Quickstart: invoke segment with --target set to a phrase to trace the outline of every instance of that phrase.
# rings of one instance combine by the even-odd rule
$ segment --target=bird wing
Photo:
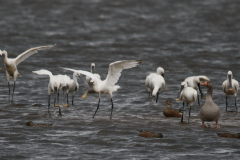
[[[30,56],[36,53],[41,50],[44,50],[53,48],[55,45],[51,45],[49,46],[42,46],[29,49],[16,57],[14,60],[15,60],[15,64],[17,65],[19,64]]]
[[[50,71],[43,69],[36,71],[32,71],[32,72],[37,74],[40,75],[47,75],[52,76],[52,73]]]
[[[127,69],[135,67],[139,64],[142,63],[142,60],[124,60],[122,61],[117,61],[110,64],[109,67],[108,74],[106,79],[106,83],[111,86],[113,86],[118,82],[119,78],[121,75],[121,73],[123,69]]]
[[[92,78],[93,81],[97,81],[95,80],[98,79],[95,75],[87,71],[79,70],[74,70],[74,69],[59,67],[65,69],[65,70],[69,70],[75,72],[85,75],[91,78]]]

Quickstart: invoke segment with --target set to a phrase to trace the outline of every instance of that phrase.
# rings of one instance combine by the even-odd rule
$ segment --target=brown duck
[[[31,121],[28,121],[26,125],[27,126],[31,126],[42,127],[55,126],[52,124],[35,124]]]
[[[240,138],[240,133],[233,134],[227,133],[222,133],[220,134],[216,134],[220,137],[229,138]]]
[[[163,114],[167,117],[181,117],[182,115],[183,114],[178,111],[179,110],[173,109],[171,107],[172,103],[171,100],[167,100],[166,104],[169,105],[164,109]]]
[[[202,121],[202,126],[204,129],[204,122],[206,121],[210,122],[208,121],[215,121],[216,123],[216,128],[220,128],[218,126],[218,119],[220,118],[221,114],[221,112],[218,105],[215,104],[212,99],[213,87],[212,83],[211,81],[207,81],[209,82],[205,82],[201,84],[205,86],[208,88],[207,92],[206,101],[205,103],[200,110],[199,115],[199,116]]]
[[[156,134],[152,132],[144,130],[140,130],[142,131],[139,131],[138,135],[139,133],[139,136],[143,137],[152,138],[163,138],[163,134],[161,133],[156,133]]]

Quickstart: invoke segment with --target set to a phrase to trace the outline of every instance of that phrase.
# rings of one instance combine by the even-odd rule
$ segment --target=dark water
[[[0,74],[1,79],[0,132],[0,159],[239,159],[240,151],[239,139],[226,139],[218,137],[215,133],[234,132],[239,132],[240,119],[238,112],[225,112],[225,96],[221,88],[222,82],[226,79],[228,70],[232,71],[235,79],[240,80],[239,70],[240,55],[239,51],[240,33],[240,0],[214,0],[192,1],[188,0],[180,1],[175,0],[143,1],[134,0],[130,1],[77,0],[47,1],[40,0],[30,1],[0,1],[0,49],[8,51],[9,57],[14,57],[32,47],[58,43],[54,49],[40,52],[32,56],[17,67],[22,76],[17,79],[15,96],[13,103],[9,103],[7,83],[4,71]],[[75,99],[75,105],[68,108],[62,108],[63,116],[58,118],[58,108],[53,107],[53,97],[51,101],[51,118],[47,114],[47,93],[48,77],[35,75],[32,71],[42,69],[50,70],[55,74],[67,74],[72,77],[72,73],[58,68],[62,66],[76,69],[89,70],[92,62],[96,63],[96,70],[104,79],[107,74],[108,66],[111,62],[125,59],[142,59],[144,63],[135,69],[124,70],[118,84],[122,88],[113,95],[114,106],[113,120],[109,120],[111,103],[108,95],[103,95],[100,108],[95,118],[91,118],[97,106],[98,94],[90,93],[84,101],[81,96],[87,88],[79,79],[80,89]],[[220,107],[222,115],[219,121],[220,129],[210,128],[203,129],[198,114],[200,108],[195,102],[189,124],[179,124],[180,118],[165,118],[162,113],[165,107],[162,103],[168,98],[175,98],[182,82],[187,76],[204,75],[209,77],[213,83],[214,87],[213,99]],[[150,72],[154,72],[158,66],[164,67],[169,92],[161,91],[159,103],[151,103],[144,82],[145,78]],[[155,132],[163,132],[164,139],[145,139],[137,135],[137,129],[145,129]],[[30,120],[36,123],[54,123],[54,127],[28,127],[24,125]],[[173,101],[173,108],[180,108],[182,103]],[[234,105],[234,97],[229,98],[230,106]],[[206,124],[214,126],[213,122]],[[206,88],[202,89],[206,95]],[[228,110],[235,110],[234,106]],[[203,99],[200,104],[205,104]],[[236,102],[240,103],[239,97]]]

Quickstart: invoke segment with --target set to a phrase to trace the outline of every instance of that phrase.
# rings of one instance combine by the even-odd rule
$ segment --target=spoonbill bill
[[[30,56],[36,53],[41,50],[44,50],[53,48],[56,45],[51,45],[49,46],[42,46],[28,49],[28,50],[19,55],[15,58],[8,58],[8,55],[6,51],[5,50],[1,51],[0,52],[1,57],[3,54],[4,58],[4,62],[6,70],[6,75],[8,83],[9,91],[9,97],[10,95],[10,86],[9,82],[10,80],[10,76],[14,78],[14,82],[12,98],[13,99],[14,92],[15,88],[15,83],[18,75],[19,77],[20,75],[18,71],[17,66],[18,65]]]
[[[231,71],[228,71],[227,76],[227,80],[224,81],[222,85],[223,92],[226,94],[226,113],[227,111],[227,105],[228,107],[227,96],[230,95],[234,95],[235,99],[235,103],[236,111],[238,111],[236,100],[237,92],[238,94],[239,85],[238,81],[234,79],[233,80],[233,75]]]
[[[142,63],[142,60],[121,60],[123,61],[118,61],[114,62],[109,65],[108,74],[105,80],[103,80],[103,81],[93,74],[89,72],[81,70],[76,70],[68,68],[62,68],[64,69],[79,73],[79,75],[82,74],[87,76],[91,78],[91,84],[85,93],[82,97],[82,98],[86,98],[88,92],[91,87],[93,86],[94,91],[99,93],[99,100],[97,108],[93,116],[93,119],[99,108],[100,101],[102,94],[107,94],[110,96],[112,105],[110,119],[112,119],[112,113],[114,105],[113,106],[112,96],[113,92],[115,92],[121,87],[117,85],[115,85],[118,81],[121,75],[122,70],[127,69],[129,69],[135,67],[139,64]]]

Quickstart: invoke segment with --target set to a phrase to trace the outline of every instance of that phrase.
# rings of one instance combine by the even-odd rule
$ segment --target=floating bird
[[[191,111],[191,107],[194,101],[195,102],[197,98],[197,91],[191,87],[187,87],[187,83],[186,82],[182,82],[181,84],[181,88],[179,93],[178,94],[176,101],[181,100],[183,101],[183,111],[184,109],[184,102],[188,104],[189,103],[190,103],[190,107],[188,121],[189,124],[190,115]],[[183,115],[182,113],[181,122],[183,122]]]
[[[9,97],[10,95],[10,86],[9,82],[10,80],[10,76],[14,78],[14,82],[12,98],[13,99],[14,92],[15,88],[15,82],[17,78],[17,76],[21,76],[20,75],[18,71],[17,66],[18,65],[30,56],[36,53],[41,50],[44,50],[53,48],[56,45],[52,45],[48,46],[42,46],[29,49],[16,57],[17,58],[8,58],[8,55],[6,51],[5,50],[1,51],[0,52],[1,57],[3,54],[4,58],[4,62],[6,70],[6,75],[8,83],[9,91]]]
[[[224,81],[222,85],[223,90],[226,95],[226,113],[227,111],[227,105],[228,107],[227,96],[230,95],[234,95],[235,97],[235,103],[236,111],[238,111],[236,100],[237,92],[238,94],[239,85],[238,81],[234,79],[233,78],[232,72],[230,71],[228,71],[227,78],[228,79]]]
[[[202,85],[206,86],[208,88],[207,93],[206,99],[205,103],[200,110],[199,115],[199,116],[202,121],[202,126],[204,129],[204,122],[207,121],[215,121],[216,123],[216,128],[218,128],[218,119],[220,118],[221,114],[221,112],[218,105],[215,104],[212,99],[213,87],[212,82],[210,81],[208,82],[204,82]]]
[[[77,81],[77,74],[75,71],[73,74],[73,79],[70,79],[67,83],[67,92],[66,90],[67,94],[67,102],[69,105],[68,98],[68,93],[72,93],[72,105],[74,105],[74,98],[75,92],[78,92],[79,86],[78,82]]]
[[[95,63],[92,63],[91,66],[90,72],[100,79],[101,79],[100,75],[96,73],[94,73],[95,65]],[[90,83],[91,79],[91,78],[87,76],[86,77],[86,81],[90,87],[91,83],[91,81]]]
[[[89,72],[80,70],[76,70],[68,68],[62,68],[64,69],[79,73],[90,77],[92,80],[91,79],[91,84],[85,93],[82,97],[82,98],[86,98],[88,92],[91,87],[93,86],[94,91],[99,93],[99,100],[97,108],[93,117],[93,119],[96,113],[99,108],[100,101],[102,94],[107,94],[109,95],[111,99],[112,107],[111,111],[110,120],[112,117],[113,105],[112,96],[113,92],[115,92],[121,87],[117,85],[115,85],[118,81],[121,75],[122,70],[132,68],[137,66],[138,64],[142,63],[142,60],[124,60],[122,61],[117,61],[110,64],[109,66],[107,78],[104,80],[103,81],[97,77],[93,74]]]
[[[229,138],[240,138],[240,133],[231,134],[229,133],[218,133],[216,134],[220,137]]]
[[[40,75],[48,75],[50,77],[48,87],[48,96],[49,94],[48,103],[48,112],[49,114],[50,100],[50,95],[53,91],[55,94],[54,105],[55,107],[59,107],[59,115],[61,115],[61,111],[59,105],[59,93],[63,88],[65,91],[66,87],[66,81],[65,83],[64,79],[69,79],[71,78],[65,75],[64,76],[62,75],[53,75],[50,71],[43,69],[42,69],[38,71],[32,71],[32,72],[37,74]],[[66,98],[64,95],[64,99],[63,102],[64,102],[63,106],[67,106],[65,98]]]
[[[191,87],[195,89],[196,91],[197,89],[197,93],[198,103],[200,107],[199,95],[199,91],[200,91],[201,97],[201,99],[204,99],[205,98],[203,94],[200,86],[200,82],[210,81],[210,79],[208,77],[204,76],[191,76],[193,77],[189,77],[184,80],[187,84],[188,87]]]
[[[163,134],[161,133],[155,133],[145,130],[140,130],[138,134],[139,136],[149,138],[163,138]]]
[[[168,90],[166,86],[166,84],[164,79],[161,75],[154,73],[152,73],[146,77],[145,83],[147,87],[148,92],[152,92],[152,102],[155,96],[156,98],[156,102],[157,104],[159,93],[159,91],[163,88],[165,88],[165,92],[166,91]]]
[[[41,127],[45,127],[54,126],[54,124],[35,124],[31,121],[28,121],[26,125],[26,126],[30,126]]]
[[[173,109],[171,108],[172,102],[171,100],[167,100],[166,104],[169,105],[164,109],[163,114],[167,117],[181,117],[182,115],[183,114],[178,111],[180,110]]]

